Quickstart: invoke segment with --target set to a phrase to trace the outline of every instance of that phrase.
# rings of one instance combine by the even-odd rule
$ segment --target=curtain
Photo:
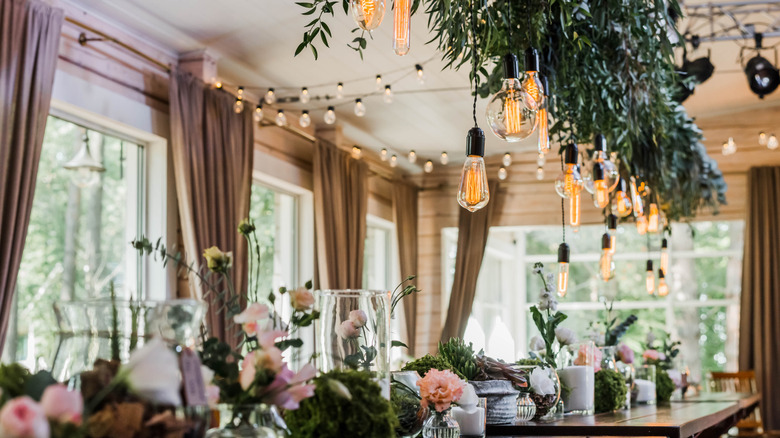
[[[739,361],[741,370],[755,370],[760,392],[763,397],[761,409],[765,430],[775,431],[780,430],[780,394],[777,390],[780,385],[780,376],[777,372],[780,367],[780,276],[780,185],[780,167],[759,167],[750,169],[748,179],[748,208],[745,227],[741,303]]]
[[[253,130],[252,115],[248,105],[240,115],[234,112],[235,98],[223,90],[213,89],[188,73],[172,71],[170,85],[170,106],[172,150],[177,197],[185,252],[188,261],[198,266],[203,260],[203,250],[212,246],[234,253],[231,273],[237,295],[245,296],[248,279],[248,258],[246,241],[237,232],[238,223],[249,215],[253,160]],[[226,322],[222,304],[216,295],[191,278],[190,284],[190,296],[206,300],[209,306],[207,321],[211,335],[231,344],[235,344],[238,327]]]
[[[46,122],[48,116],[59,49],[59,41],[64,15],[62,9],[55,9],[37,1],[15,0],[0,0],[0,280],[0,354],[4,343],[11,310],[18,271],[23,253],[34,195],[38,168]]]
[[[418,274],[418,187],[397,181],[393,184],[393,212],[397,235],[401,274],[403,278]],[[408,354],[414,357],[415,353],[416,320],[417,310],[417,293],[403,299],[403,304],[407,337]]]
[[[489,184],[490,201],[484,208],[473,213],[461,207],[459,218],[459,228],[457,248],[455,270],[449,305],[441,337],[443,343],[454,337],[460,337],[464,335],[467,323],[472,310],[478,277],[485,251],[492,218],[497,210],[498,201],[497,196],[499,185],[498,180],[491,180]]]
[[[363,161],[353,159],[350,155],[328,142],[320,140],[315,144],[313,167],[316,246],[316,287],[320,289],[360,289],[362,285],[364,244],[366,233],[366,220],[368,197],[367,166]]]

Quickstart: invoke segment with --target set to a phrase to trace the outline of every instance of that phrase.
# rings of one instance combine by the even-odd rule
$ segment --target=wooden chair
[[[749,371],[733,372],[711,372],[710,387],[710,391],[715,392],[750,393],[757,393],[758,391],[754,370]],[[759,436],[763,435],[763,425],[761,419],[759,408],[756,408],[748,417],[740,421],[736,426],[738,430],[737,436]]]

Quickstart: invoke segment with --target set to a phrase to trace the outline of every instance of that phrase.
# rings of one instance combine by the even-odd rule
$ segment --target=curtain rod
[[[79,37],[79,43],[83,46],[92,41],[105,41],[113,43],[143,59],[159,67],[169,73],[171,72],[171,67],[157,60],[135,48],[87,24],[70,17],[65,17],[65,21],[73,24],[91,33],[98,35],[101,38],[88,38],[83,32]]]

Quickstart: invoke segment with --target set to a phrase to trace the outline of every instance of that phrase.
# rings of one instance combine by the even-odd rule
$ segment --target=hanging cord
[[[508,48],[511,53],[512,50],[512,26],[513,28],[512,21],[512,0],[506,0],[507,8],[507,20],[508,28],[507,26],[508,38]]]
[[[565,229],[566,231],[565,222],[565,199],[561,197],[561,208],[562,230],[562,242],[565,243],[566,241],[566,236]],[[564,169],[563,154],[559,154],[560,158],[561,168],[562,172]]]
[[[473,48],[472,49],[472,72],[474,88],[474,94],[472,110],[472,114],[475,127],[478,127],[477,116],[476,118],[477,95],[478,80],[477,73],[477,46],[476,33],[475,4],[477,0],[471,0],[471,27]]]

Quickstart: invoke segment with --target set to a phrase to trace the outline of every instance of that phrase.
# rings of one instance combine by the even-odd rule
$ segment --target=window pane
[[[674,313],[677,321],[697,321],[697,324],[676,324],[677,337],[683,342],[681,346],[681,356],[690,370],[693,381],[702,382],[711,371],[736,371],[738,355],[739,305],[722,306],[691,308],[677,308]]]
[[[259,265],[255,263],[257,259],[256,255],[251,257],[252,269],[249,275],[253,285],[256,277],[259,279],[258,297],[249,296],[252,301],[264,300],[271,291],[276,291],[280,287],[297,287],[295,265],[297,238],[297,198],[259,184],[253,184],[250,203],[250,219],[254,221],[261,255]]]

